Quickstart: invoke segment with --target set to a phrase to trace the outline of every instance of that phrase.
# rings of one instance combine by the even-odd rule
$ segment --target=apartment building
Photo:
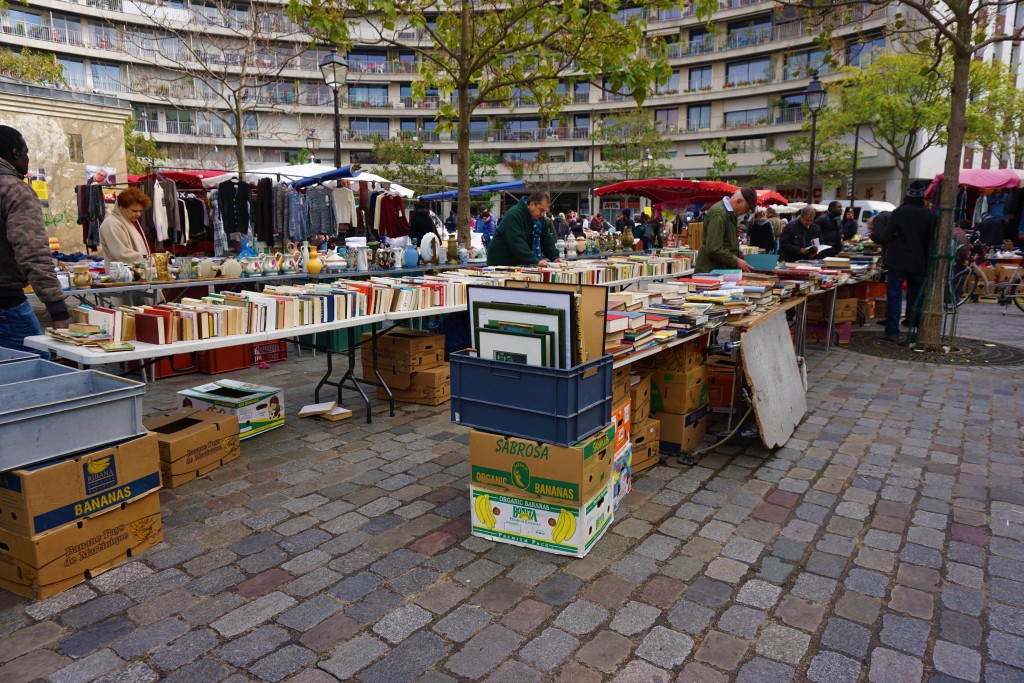
[[[2,41],[5,46],[55,52],[71,89],[114,95],[131,102],[140,130],[152,134],[180,167],[234,167],[234,142],[223,124],[209,113],[210,106],[227,106],[218,92],[188,75],[195,62],[212,63],[226,74],[246,74],[256,85],[244,91],[247,165],[282,164],[304,147],[311,130],[322,143],[317,158],[330,160],[334,137],[331,92],[323,83],[317,66],[327,50],[310,49],[310,39],[286,17],[283,2],[278,11],[253,13],[250,3],[241,2],[226,12],[196,1],[170,0],[154,5],[135,0],[28,0],[26,5],[9,4],[2,14]],[[803,92],[816,68],[826,83],[839,77],[828,70],[816,36],[792,11],[769,0],[723,0],[710,26],[686,10],[675,9],[648,16],[648,33],[667,42],[673,74],[643,105],[672,144],[670,163],[677,176],[701,178],[709,164],[700,142],[725,136],[736,170],[730,175],[741,182],[803,126]],[[601,163],[601,147],[589,135],[599,120],[635,106],[628,95],[610,92],[597,83],[574,83],[569,104],[556,121],[543,121],[528,97],[516,98],[511,105],[480,108],[469,123],[474,148],[497,156],[501,181],[520,173],[544,175],[544,182],[559,192],[558,207],[586,210],[593,167]],[[374,135],[415,137],[423,142],[446,177],[456,179],[454,134],[438,132],[435,119],[440,102],[436,92],[415,99],[412,88],[417,72],[416,31],[399,33],[410,49],[382,47],[369,41],[349,51],[350,75],[342,96],[341,161],[371,164]],[[864,9],[836,33],[830,48],[840,64],[858,65],[887,46],[881,34],[887,18],[884,10]],[[890,159],[863,148],[857,196],[891,200],[899,183]],[[807,195],[804,182],[780,189],[797,199]],[[243,48],[245,35],[259,35],[248,52]],[[539,151],[547,152],[543,165],[535,166]],[[640,10],[623,9],[623,18]]]

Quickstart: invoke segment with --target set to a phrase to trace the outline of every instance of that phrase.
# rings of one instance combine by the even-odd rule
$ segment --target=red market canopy
[[[229,171],[217,170],[196,170],[194,171],[161,171],[157,173],[167,179],[175,182],[179,189],[184,190],[199,190],[203,189],[203,180],[229,173]],[[145,176],[129,176],[129,182],[137,183],[153,177],[157,174],[152,174]]]
[[[1014,169],[960,169],[958,176],[958,186],[987,190],[1018,188],[1021,184],[1021,176]],[[936,200],[940,184],[945,174],[940,173],[936,175],[926,192],[926,197]]]
[[[758,206],[767,207],[773,205],[787,206],[789,203],[787,199],[777,192],[773,190],[760,189],[762,190],[756,190]]]
[[[700,181],[665,178],[622,181],[594,190],[594,196],[615,195],[637,196],[648,199],[655,204],[672,201],[684,204],[694,204],[718,200],[735,192],[739,187],[719,181]]]

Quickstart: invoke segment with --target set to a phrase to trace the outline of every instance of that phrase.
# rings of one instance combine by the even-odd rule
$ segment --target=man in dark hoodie
[[[842,250],[843,231],[842,216],[843,209],[841,203],[837,201],[831,201],[826,212],[817,218],[815,223],[820,233],[821,244],[830,246],[831,250],[821,252],[819,257],[832,256],[838,255]]]
[[[67,328],[70,317],[61,286],[55,274],[49,250],[47,233],[44,225],[40,202],[34,191],[23,181],[29,167],[29,150],[21,133],[14,128],[0,125],[0,346],[33,353],[48,358],[49,354],[26,348],[23,343],[25,337],[42,334],[40,325],[23,291],[30,283],[36,295],[46,307],[56,328]]]
[[[922,181],[914,181],[907,189],[903,204],[893,211],[889,223],[889,240],[885,246],[884,261],[887,271],[887,321],[884,334],[879,340],[899,343],[900,318],[903,306],[902,298],[904,282],[907,286],[907,318],[910,325],[917,325],[927,268],[930,245],[937,222],[936,215],[923,204],[927,184]]]

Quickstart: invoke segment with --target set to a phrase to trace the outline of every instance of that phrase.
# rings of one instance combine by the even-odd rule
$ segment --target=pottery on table
[[[75,288],[81,289],[90,288],[93,283],[92,276],[89,270],[88,264],[81,264],[73,266],[74,272],[72,282]]]
[[[326,256],[322,259],[324,270],[331,272],[339,272],[344,271],[346,264],[345,258],[339,254],[339,250],[336,246],[328,250]]]
[[[242,264],[232,256],[223,261],[220,267],[221,274],[225,277],[235,279],[240,278],[243,271]]]
[[[304,259],[304,271],[312,275],[316,275],[320,273],[323,267],[322,262],[319,257],[319,252],[315,249],[310,251],[307,243],[303,243],[302,251]]]
[[[404,247],[395,246],[391,247],[392,259],[392,269],[398,269],[402,267],[403,263]]]
[[[367,247],[356,247],[356,270],[362,272],[369,270],[370,249]]]
[[[126,263],[113,261],[106,262],[106,272],[112,282],[119,283],[128,283],[133,281],[133,276],[131,268]]]
[[[411,239],[405,249],[403,262],[404,268],[415,268],[419,265],[420,255],[416,245],[415,240]]]
[[[198,276],[201,278],[214,278],[218,276],[221,271],[221,267],[219,266],[212,260],[207,258],[200,261],[197,268]]]
[[[424,236],[421,244],[419,248],[419,254],[424,264],[434,265],[438,264],[440,259],[442,246],[440,238],[434,232],[428,232]]]
[[[557,250],[558,254],[558,258],[564,258],[566,254],[566,241],[560,238],[556,241],[555,246]]]
[[[263,268],[261,259],[257,258],[246,258],[241,261],[243,268],[243,276],[248,277],[257,277],[263,275]]]

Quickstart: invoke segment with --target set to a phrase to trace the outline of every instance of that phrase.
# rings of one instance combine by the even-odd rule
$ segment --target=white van
[[[854,200],[853,205],[855,218],[858,222],[858,232],[862,234],[866,234],[866,222],[881,212],[895,210],[896,206],[888,202],[872,200]],[[843,216],[850,205],[850,199],[839,200],[843,206]],[[819,203],[826,206],[833,200],[831,199],[820,199]]]

